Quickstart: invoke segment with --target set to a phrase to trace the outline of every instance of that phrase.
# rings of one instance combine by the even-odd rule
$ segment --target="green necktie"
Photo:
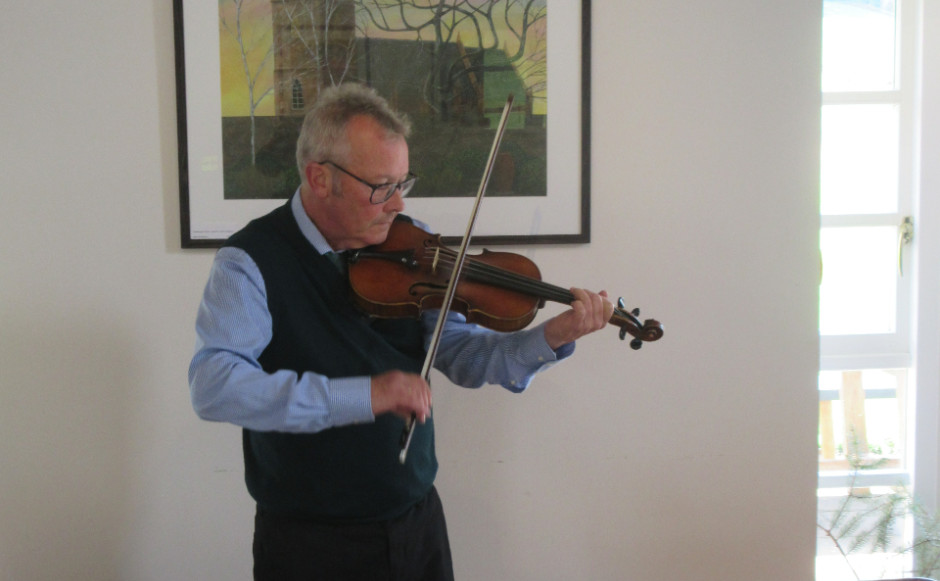
[[[346,261],[344,252],[327,252],[326,257],[334,264],[341,274],[345,275],[347,270],[346,265]]]

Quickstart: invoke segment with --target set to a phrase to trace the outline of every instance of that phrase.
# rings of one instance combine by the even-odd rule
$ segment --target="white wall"
[[[594,2],[592,241],[589,245],[525,249],[552,282],[609,289],[664,323],[666,338],[634,353],[611,332],[581,341],[574,358],[541,377],[528,393],[517,397],[495,388],[466,392],[438,383],[435,394],[441,473],[438,484],[447,508],[458,577],[463,580],[644,579],[812,579],[815,536],[816,333],[819,1]],[[212,252],[179,250],[172,13],[169,1],[71,3],[39,0],[7,4],[0,25],[0,271],[0,579],[159,580],[250,579],[251,503],[242,483],[239,430],[199,421],[190,409],[186,379],[194,316]]]

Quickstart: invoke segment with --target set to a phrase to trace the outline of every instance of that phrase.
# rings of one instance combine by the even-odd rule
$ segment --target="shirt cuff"
[[[336,427],[351,424],[373,422],[375,418],[372,413],[371,396],[371,379],[367,376],[359,376],[329,379],[329,401],[332,426]]]
[[[545,323],[544,322],[533,328],[527,342],[534,355],[540,363],[553,363],[570,357],[574,352],[576,343],[573,341],[562,345],[557,349],[554,350],[550,347],[545,339],[544,330]]]
[[[572,342],[564,344],[557,349],[553,351],[556,357],[559,361],[564,359],[572,355],[575,349],[576,342]]]

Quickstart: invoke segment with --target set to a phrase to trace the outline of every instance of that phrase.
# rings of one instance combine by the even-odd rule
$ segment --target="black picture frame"
[[[548,46],[553,81],[549,85],[549,95],[554,99],[553,87],[564,87],[562,105],[546,114],[548,127],[562,131],[547,130],[545,164],[548,168],[544,196],[509,196],[491,198],[488,190],[472,241],[473,245],[553,244],[576,244],[590,242],[591,93],[591,0],[581,0],[576,19],[570,13],[549,20],[550,36],[559,44]],[[222,110],[204,106],[219,92],[218,76],[200,74],[212,68],[201,61],[193,68],[193,53],[187,54],[187,38],[197,45],[219,28],[218,6],[191,0],[173,0],[174,13],[181,246],[185,248],[218,248],[228,236],[250,220],[285,202],[284,197],[259,200],[229,200],[216,182],[206,180],[220,173],[225,160],[223,155],[206,155],[202,143],[222,146],[223,134],[217,125]],[[407,213],[427,222],[449,242],[456,242],[464,231],[472,197],[462,198],[407,198]],[[218,42],[188,49],[201,57],[218,50]],[[570,10],[572,5],[556,0],[545,0],[554,11]],[[491,219],[488,226],[486,207],[491,205]],[[556,220],[564,221],[563,227],[553,226]],[[577,54],[570,54],[572,46],[577,47]],[[569,83],[572,78],[581,80],[578,84]]]

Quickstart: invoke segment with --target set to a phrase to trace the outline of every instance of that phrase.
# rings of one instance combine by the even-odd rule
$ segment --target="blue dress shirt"
[[[197,316],[195,353],[189,368],[189,377],[193,406],[202,419],[229,422],[255,431],[316,432],[336,426],[373,421],[370,378],[366,376],[330,378],[310,371],[300,374],[287,370],[266,373],[257,360],[272,338],[272,320],[268,310],[264,280],[252,259],[241,249],[225,246],[216,254]],[[513,392],[525,391],[536,373],[573,354],[574,342],[552,351],[544,339],[543,324],[514,333],[498,333],[466,322],[462,314],[449,313],[433,365],[457,385],[474,388],[487,383],[498,384]],[[292,213],[306,239],[321,255],[333,250],[302,208],[298,190],[291,202]],[[433,332],[439,311],[432,311],[421,316],[427,342]]]

